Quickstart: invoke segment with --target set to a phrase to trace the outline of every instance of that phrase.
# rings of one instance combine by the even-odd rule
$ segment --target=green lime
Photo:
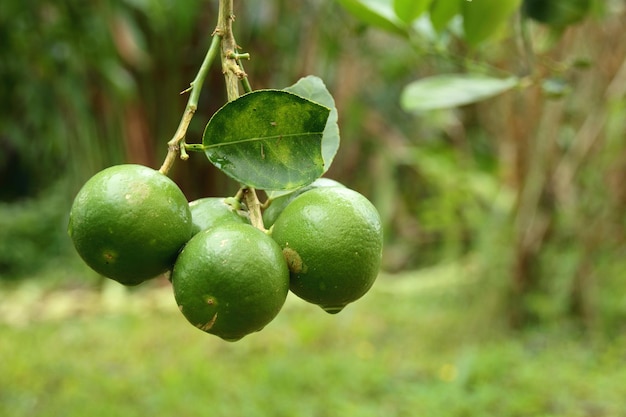
[[[337,313],[347,305],[363,296],[372,286],[378,274],[381,263],[383,238],[381,222],[377,210],[364,196],[353,190],[340,187],[324,187],[310,190],[296,197],[280,214],[272,229],[272,236],[282,248],[290,270],[290,290],[304,300],[319,305],[328,313]]]
[[[271,201],[271,203],[263,213],[263,220],[264,226],[267,230],[273,225],[277,218],[287,205],[295,198],[301,194],[314,188],[327,187],[345,187],[344,185],[337,181],[327,178],[318,178],[312,183],[296,190],[290,193],[276,198]]]
[[[179,251],[191,236],[191,215],[186,197],[173,181],[159,172],[141,165],[128,164],[110,167],[96,174],[87,181],[75,197],[70,214],[68,232],[78,253],[87,264],[98,273],[126,285],[135,285],[165,272],[172,267]]]
[[[562,28],[577,23],[583,19],[589,11],[591,6],[591,0],[524,0],[523,5],[523,11],[527,16],[536,21],[558,28]]]
[[[222,223],[226,222],[249,223],[249,219],[244,211],[240,209],[240,204],[235,200],[231,198],[208,197],[192,201],[189,205],[192,217],[192,234],[196,234],[202,230],[208,229]]]
[[[204,331],[218,336],[225,340],[236,341],[248,334],[260,330],[274,319],[284,304],[289,288],[289,272],[280,247],[268,235],[248,224],[232,222],[221,224],[196,234],[186,245],[177,259],[172,274],[172,282],[175,299],[182,313],[191,324]]]

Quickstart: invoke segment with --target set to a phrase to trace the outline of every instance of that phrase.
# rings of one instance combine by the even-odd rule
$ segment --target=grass
[[[494,416],[589,417],[626,415],[626,337],[610,341],[588,340],[562,330],[536,331],[513,335],[467,312],[477,309],[455,270],[444,270],[409,278],[382,277],[369,295],[334,317],[291,296],[276,320],[261,331],[234,343],[223,342],[190,326],[176,308],[169,286],[156,283],[128,291],[114,283],[106,283],[98,293],[90,287],[60,286],[48,288],[32,281],[0,289],[0,415],[5,416],[206,416],[438,416]]]

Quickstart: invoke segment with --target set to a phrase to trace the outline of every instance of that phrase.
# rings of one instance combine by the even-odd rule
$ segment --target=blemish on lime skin
[[[283,250],[283,254],[287,262],[289,269],[292,273],[306,273],[306,267],[297,251],[286,246]]]
[[[105,263],[108,264],[115,262],[117,255],[115,251],[109,250],[104,250],[102,256],[103,258]]]
[[[218,315],[216,312],[211,319],[206,323],[202,324],[198,324],[195,326],[202,330],[206,332],[212,328],[215,323],[216,320]]]

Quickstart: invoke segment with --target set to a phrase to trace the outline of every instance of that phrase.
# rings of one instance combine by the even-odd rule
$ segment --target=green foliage
[[[500,31],[519,7],[520,0],[481,0],[476,2],[456,0],[420,1],[409,1],[399,0],[394,2],[378,1],[363,1],[351,0],[342,2],[345,8],[364,23],[396,33],[399,25],[393,23],[399,20],[406,24],[402,32],[409,41],[415,42],[411,36],[414,30],[412,23],[430,6],[430,23],[438,36],[426,31],[430,36],[443,38],[442,31],[457,14],[463,21],[463,38],[469,47],[477,47],[497,37]],[[517,84],[514,76],[503,79],[497,79],[478,72],[470,72],[469,74],[436,76],[416,81],[405,87],[401,100],[402,107],[408,111],[437,109],[475,103],[494,96],[508,90]]]
[[[12,203],[0,203],[0,281],[20,279],[36,272],[41,268],[49,266],[50,259],[67,253],[68,241],[64,232],[66,226],[68,205],[67,196],[63,191],[63,184],[57,184],[47,193],[37,198],[27,199]]]
[[[390,0],[339,0],[339,3],[360,20],[365,23],[385,30],[397,34],[405,36],[407,32],[406,24],[398,17],[394,9],[394,1]]]
[[[478,0],[474,1],[464,1],[462,9],[464,37],[468,44],[475,47],[497,34],[498,31],[504,27],[513,14],[519,7],[521,0]]]
[[[293,85],[283,90],[299,95],[329,108],[330,110],[323,133],[321,147],[322,156],[324,161],[324,172],[328,171],[333,160],[339,148],[340,142],[340,138],[338,122],[338,112],[333,97],[326,87],[323,81],[318,77],[312,76],[308,76],[301,79]]]
[[[445,29],[452,18],[456,15],[460,13],[462,0],[433,0],[430,9],[429,14],[432,25],[437,32],[440,32]]]
[[[482,0],[476,1],[453,0],[340,0],[341,5],[363,23],[409,38],[414,29],[413,25],[417,18],[429,9],[430,22],[436,32],[441,32],[456,14],[462,18],[464,32],[463,37],[469,45],[475,47],[497,36],[499,32],[521,4],[521,0]]]
[[[189,2],[184,8],[167,1],[113,1],[91,3],[78,0],[10,1],[3,2],[0,17],[0,198],[2,214],[0,277],[16,277],[32,274],[65,251],[68,202],[86,178],[105,166],[123,162],[127,150],[138,149],[133,160],[150,163],[151,143],[141,143],[142,117],[149,113],[150,106],[145,107],[146,112],[137,111],[137,95],[151,70],[158,67],[159,81],[150,80],[146,102],[155,103],[155,91],[163,92],[179,75],[170,70],[164,59],[147,52],[158,44],[159,51],[177,50],[191,38],[193,27],[189,21],[198,19],[201,2]],[[180,82],[169,94],[176,94],[184,83]],[[155,32],[161,35],[161,41],[155,42]],[[154,117],[160,122],[168,117]],[[180,61],[168,58],[178,66]]]
[[[432,0],[394,0],[393,5],[394,10],[397,16],[403,21],[408,24],[410,24],[419,16],[428,9],[429,5],[431,4]]]
[[[278,90],[262,90],[246,94],[228,103],[212,116],[203,134],[203,146],[208,159],[221,170],[243,184],[254,188],[275,190],[292,189],[311,183],[324,172],[324,161],[322,155],[322,138],[329,114],[330,109],[294,94]]]
[[[0,15],[0,37],[2,44],[0,55],[0,119],[2,130],[0,139],[0,184],[2,188],[15,187],[6,199],[33,197],[60,178],[69,170],[73,173],[103,162],[98,154],[87,155],[79,168],[71,156],[72,151],[81,152],[87,142],[99,148],[102,156],[114,154],[118,149],[113,141],[106,144],[90,139],[101,125],[86,115],[95,110],[95,103],[83,92],[89,90],[91,81],[98,80],[109,87],[107,74],[120,71],[105,21],[91,12],[91,6],[79,1],[52,2],[10,1],[3,4],[3,11]]]

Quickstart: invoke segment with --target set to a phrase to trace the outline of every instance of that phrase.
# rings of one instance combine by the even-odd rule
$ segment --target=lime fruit
[[[271,201],[271,203],[263,213],[263,220],[264,226],[267,230],[273,225],[279,215],[290,202],[298,196],[305,192],[315,188],[326,187],[345,187],[344,185],[337,181],[327,178],[318,178],[312,183],[296,190],[290,193],[276,198]]]
[[[189,205],[192,217],[192,234],[194,235],[203,230],[205,230],[225,222],[250,223],[247,213],[240,209],[240,204],[235,200],[230,198],[209,197],[191,201]]]
[[[284,304],[289,288],[289,272],[280,247],[265,233],[248,224],[232,222],[221,224],[196,234],[187,244],[181,252],[176,262],[171,276],[175,299],[182,313],[191,324],[208,333],[216,335],[227,341],[236,341],[248,334],[262,329],[276,316]]]
[[[282,248],[290,271],[290,289],[294,294],[307,301],[318,305],[331,314],[342,310],[347,304],[360,298],[371,288],[378,274],[381,263],[383,238],[380,217],[375,207],[364,196],[353,190],[340,187],[323,187],[310,190],[293,199],[278,217],[272,228],[272,236]]]
[[[589,11],[591,7],[591,0],[524,0],[523,5],[523,10],[526,15],[534,20],[551,26],[557,28],[562,28],[577,23],[583,19]]]
[[[78,253],[87,265],[102,275],[126,285],[135,285],[163,273],[172,267],[181,248],[191,237],[191,215],[186,197],[173,181],[159,172],[141,165],[125,164],[110,167],[96,174],[87,181],[76,196],[70,212],[68,232]]]

